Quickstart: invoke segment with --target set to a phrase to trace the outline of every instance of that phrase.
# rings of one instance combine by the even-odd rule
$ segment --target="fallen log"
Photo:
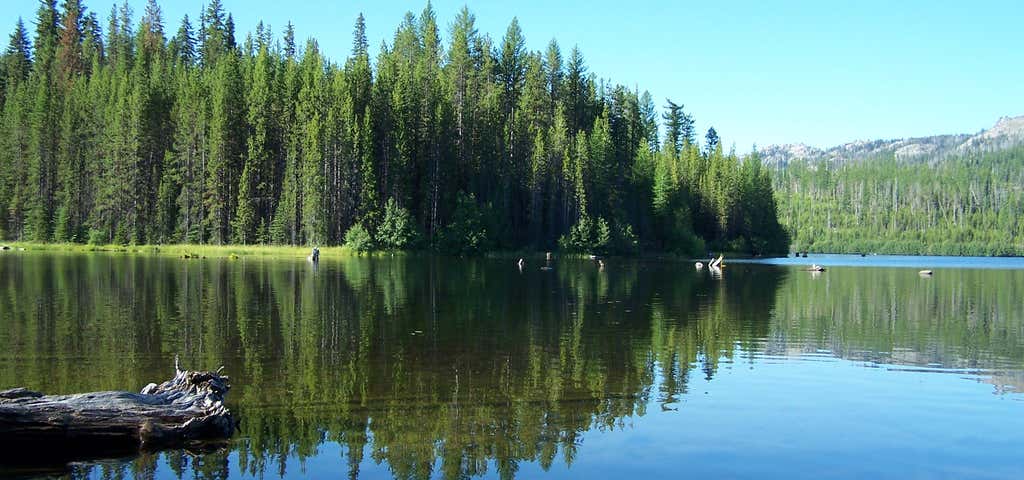
[[[223,403],[225,394],[230,388],[228,377],[215,372],[181,370],[175,360],[175,377],[159,385],[150,383],[140,393],[109,391],[67,395],[48,395],[22,388],[0,391],[0,451],[7,456],[23,452],[34,455],[76,456],[128,452],[182,446],[206,440],[226,439],[234,433],[238,424]]]

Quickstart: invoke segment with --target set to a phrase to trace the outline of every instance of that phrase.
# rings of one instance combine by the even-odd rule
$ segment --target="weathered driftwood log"
[[[201,440],[223,439],[231,436],[238,425],[224,404],[224,396],[230,387],[227,377],[215,372],[182,371],[175,361],[175,377],[159,385],[149,384],[139,393],[111,391],[66,395],[46,395],[22,388],[0,391],[0,448],[9,454],[13,451],[23,451],[41,454],[40,450],[67,453],[72,451],[115,452],[178,446]]]

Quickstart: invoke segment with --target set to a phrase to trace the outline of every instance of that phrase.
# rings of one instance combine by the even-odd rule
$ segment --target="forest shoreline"
[[[184,258],[225,258],[229,259],[245,257],[289,259],[300,259],[308,257],[312,247],[304,246],[261,244],[252,245],[236,244],[214,245],[192,244],[154,244],[136,245],[23,242],[0,242],[0,248],[10,247],[5,253],[20,251],[66,253],[124,253],[154,255]],[[364,252],[342,245],[319,247],[321,258],[376,257],[399,256],[437,256],[453,258],[474,258],[543,260],[549,252],[540,250],[502,250],[484,251],[471,255],[455,255],[429,250],[416,249],[406,250],[379,250]],[[917,252],[905,251],[856,251],[852,249],[837,251],[799,250],[814,255],[872,255],[1020,258],[1024,255],[1004,254],[987,254],[982,251],[965,250],[961,253],[927,252],[928,245],[922,244]],[[701,256],[660,252],[641,253],[625,255],[598,255],[601,257],[626,258],[646,260],[688,261],[701,260]],[[742,252],[720,252],[728,259],[788,258],[795,253],[764,255],[753,255]],[[552,250],[555,259],[591,259],[591,254]]]
[[[0,250],[0,254],[23,251],[29,252],[76,253],[122,253],[152,255],[192,259],[205,258],[225,258],[230,259],[244,257],[288,259],[301,259],[310,256],[312,246],[300,246],[262,244],[252,245],[236,244],[214,245],[190,244],[156,244],[134,245],[25,242],[0,242],[0,248],[9,247],[5,252]],[[567,259],[588,260],[593,256],[586,253],[533,250],[501,250],[485,251],[470,255],[454,255],[428,250],[379,250],[363,252],[343,246],[318,246],[321,259],[327,258],[413,256],[436,256],[452,258],[525,259],[533,261],[543,261],[549,252],[556,259]],[[595,258],[626,258],[646,260],[691,261],[704,257],[662,252],[651,252],[626,255],[596,255]],[[791,254],[757,256],[740,252],[723,252],[726,258],[785,258]]]

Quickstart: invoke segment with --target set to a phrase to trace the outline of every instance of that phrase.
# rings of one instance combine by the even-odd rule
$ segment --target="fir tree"
[[[353,44],[351,56],[354,58],[359,58],[364,56],[368,56],[368,41],[367,43],[365,20],[362,13],[359,13],[353,32]]]
[[[201,61],[207,66],[212,66],[221,55],[230,50],[233,39],[229,39],[229,33],[224,9],[221,0],[212,0],[201,15],[200,52]]]
[[[82,50],[83,33],[82,28],[82,20],[83,8],[79,0],[65,0],[61,18],[62,22],[57,49],[57,63],[58,77],[66,84],[70,78],[81,74],[84,70],[84,62]]]
[[[705,136],[704,154],[706,158],[711,155],[719,146],[720,140],[716,130],[712,127],[710,127],[707,132]]]
[[[567,67],[565,81],[564,102],[570,135],[576,135],[585,125],[589,125],[587,107],[587,97],[588,83],[587,70],[582,53],[575,45],[570,54],[569,62]]]
[[[238,190],[238,203],[234,226],[234,239],[241,243],[250,243],[255,240],[258,226],[268,221],[267,217],[270,207],[268,200],[272,194],[270,186],[274,177],[271,147],[273,112],[271,60],[267,48],[263,46],[258,55],[252,73],[251,85],[247,100],[248,107],[247,118],[249,133],[247,144],[247,152]]]
[[[3,54],[0,76],[1,81],[0,86],[0,106],[4,103],[8,95],[27,79],[31,71],[31,45],[23,21],[19,18],[9,38],[9,42]]]
[[[42,0],[37,13],[37,29],[34,44],[33,74],[30,82],[34,86],[31,128],[31,153],[29,157],[29,189],[27,201],[28,209],[27,230],[31,239],[45,242],[51,238],[56,190],[56,157],[58,146],[58,127],[60,115],[54,81],[58,35],[57,16],[54,0]]]
[[[237,205],[237,193],[241,171],[242,146],[244,142],[244,134],[240,127],[242,118],[239,110],[243,104],[239,68],[234,54],[225,54],[218,63],[210,81],[211,106],[209,132],[209,149],[204,202],[207,210],[206,220],[211,236],[211,241],[218,244],[228,243],[230,239],[230,228]]]
[[[284,54],[287,59],[292,59],[297,55],[295,39],[294,25],[289,21],[286,25],[283,41],[284,41]]]
[[[188,15],[185,15],[182,19],[181,24],[177,32],[170,42],[169,50],[173,58],[185,65],[194,65],[196,58],[196,51],[194,33]]]
[[[323,109],[325,100],[324,95],[326,81],[322,58],[316,43],[310,40],[307,44],[300,70],[302,85],[298,95],[296,116],[299,129],[299,177],[302,193],[298,196],[300,203],[302,236],[306,243],[315,245],[327,242],[328,221],[326,213],[326,184],[324,146],[325,121]]]

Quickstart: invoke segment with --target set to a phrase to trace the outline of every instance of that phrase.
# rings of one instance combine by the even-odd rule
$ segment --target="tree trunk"
[[[22,388],[0,391],[0,455],[14,458],[27,453],[45,458],[56,456],[103,455],[185,445],[204,440],[224,439],[230,437],[238,424],[224,404],[224,396],[230,387],[227,377],[215,372],[196,372],[178,369],[177,364],[175,377],[159,385],[150,383],[139,393],[112,391],[67,395],[47,395]]]

